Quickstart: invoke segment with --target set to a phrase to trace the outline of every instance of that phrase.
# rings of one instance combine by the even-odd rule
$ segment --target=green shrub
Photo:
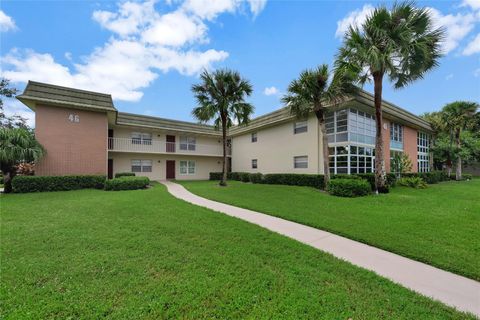
[[[118,178],[113,179],[105,181],[105,190],[109,191],[130,190],[142,189],[148,186],[150,181],[148,177],[139,177],[125,176]]]
[[[263,181],[263,174],[259,173],[253,173],[251,174],[250,175],[250,182],[255,183],[255,184],[262,183]]]
[[[330,178],[333,179],[361,179],[363,178],[358,175],[354,174],[332,174]]]
[[[447,172],[439,171],[431,171],[433,172],[417,173],[406,173],[402,174],[402,177],[406,178],[417,177],[422,179],[428,184],[435,184],[439,182],[451,180],[450,179],[446,173]]]
[[[209,180],[217,181],[222,179],[222,172],[210,172],[209,175]]]
[[[319,189],[323,189],[324,183],[324,179],[323,175],[307,174],[265,174],[264,177],[263,183],[270,184],[291,185],[302,186],[306,186],[313,187]]]
[[[118,178],[128,176],[135,176],[135,173],[133,172],[120,172],[122,173],[117,173],[115,174],[115,178]]]
[[[367,195],[371,193],[371,186],[369,182],[363,179],[353,179],[349,178],[347,179],[337,178],[329,181],[327,189],[330,194],[337,196],[346,197],[352,197],[363,196]]]
[[[231,173],[227,174],[227,179],[231,180],[240,181],[241,181],[240,177],[240,173],[238,172],[229,172]]]
[[[106,177],[102,175],[77,175],[75,176],[16,176],[12,181],[13,192],[18,193],[35,192],[58,191],[76,190],[90,188],[102,189],[104,186]]]
[[[417,176],[413,176],[411,177],[407,177],[401,178],[398,182],[399,185],[414,188],[419,189],[423,189],[427,188],[427,185],[425,181],[421,178]]]
[[[239,172],[238,175],[240,181],[245,182],[250,182],[250,173],[244,172]]]
[[[462,179],[465,180],[472,180],[473,176],[472,174],[462,173]]]

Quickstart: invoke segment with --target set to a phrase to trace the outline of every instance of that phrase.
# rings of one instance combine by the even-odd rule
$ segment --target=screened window
[[[397,123],[390,123],[390,147],[394,149],[402,149],[403,151],[403,126]]]
[[[369,173],[374,171],[374,156],[375,152],[374,148],[362,146],[351,145],[347,146],[329,147],[329,160],[330,172],[336,174],[346,174]]]
[[[430,136],[427,134],[423,132],[417,132],[417,168],[418,172],[429,172],[430,170],[430,158],[429,152],[430,140]]]
[[[252,133],[251,136],[251,141],[252,143],[257,142],[257,133],[255,132],[256,133]]]
[[[131,172],[152,172],[152,160],[131,160]]]
[[[294,159],[294,168],[308,168],[308,156],[295,156]]]
[[[258,168],[257,163],[257,159],[252,159],[251,163],[252,169],[256,169]]]
[[[132,144],[138,144],[151,145],[152,143],[152,135],[151,133],[133,132],[131,134],[131,140]]]
[[[361,143],[375,145],[375,136],[376,132],[374,116],[355,109],[346,109],[327,113],[326,118],[326,130],[329,143],[334,143],[352,141]]]
[[[195,137],[187,136],[181,136],[180,139],[180,150],[196,151],[196,139]]]
[[[395,163],[395,158],[398,156],[400,156],[404,153],[401,151],[390,150],[390,171],[393,173],[398,173],[400,172],[400,168],[398,163]]]
[[[294,123],[294,134],[296,134],[306,132],[308,131],[308,124],[306,120],[304,121],[299,121]]]
[[[196,171],[196,162],[192,160],[184,160],[180,161],[180,174],[183,175],[194,175]]]

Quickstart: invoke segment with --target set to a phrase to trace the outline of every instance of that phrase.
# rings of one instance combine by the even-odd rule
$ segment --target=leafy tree
[[[17,89],[10,86],[10,80],[3,78],[0,81],[0,127],[13,128],[23,128],[27,129],[28,127],[26,123],[26,119],[19,115],[7,116],[5,115],[3,105],[3,98],[13,98],[17,93]]]
[[[227,137],[227,131],[235,121],[240,125],[248,124],[250,117],[253,112],[254,108],[251,104],[246,102],[245,98],[251,95],[252,91],[252,87],[248,80],[243,79],[238,72],[226,69],[224,70],[218,70],[211,73],[205,70],[200,77],[201,83],[192,86],[192,91],[197,101],[198,105],[192,112],[193,116],[201,122],[207,123],[213,120],[215,127],[222,130],[223,154],[223,170],[222,179],[219,184],[226,187],[227,173],[226,163]]]
[[[289,85],[287,94],[281,100],[290,108],[290,113],[298,118],[303,119],[307,118],[313,112],[318,120],[322,136],[322,149],[323,155],[324,181],[326,187],[330,179],[328,140],[326,130],[325,120],[327,108],[339,103],[349,94],[357,90],[357,87],[353,86],[347,74],[341,70],[337,70],[333,76],[332,81],[329,81],[330,72],[327,65],[323,64],[314,69],[301,72],[298,79],[293,80]]]
[[[4,192],[8,193],[12,191],[11,181],[16,174],[17,165],[24,162],[33,162],[39,160],[45,153],[44,148],[36,141],[32,132],[22,128],[0,128],[0,169],[4,177]]]
[[[396,173],[398,179],[401,178],[402,174],[405,173],[411,172],[413,164],[409,156],[405,153],[400,153],[402,154],[395,154],[395,155],[392,160],[392,164],[391,166],[393,170],[394,173]]]
[[[402,88],[419,79],[423,78],[424,74],[436,66],[441,55],[440,48],[440,43],[444,35],[443,29],[434,29],[432,18],[427,8],[417,8],[413,2],[395,3],[390,10],[383,6],[378,7],[367,18],[360,28],[351,25],[344,38],[343,44],[337,55],[336,63],[337,67],[346,68],[355,73],[358,83],[362,85],[373,79],[374,87],[374,99],[376,123],[375,181],[377,192],[386,191],[386,178],[384,157],[382,112],[382,93],[384,76],[387,76],[397,89]]]
[[[456,169],[456,180],[462,180],[462,157],[468,157],[468,153],[466,149],[462,149],[462,132],[472,125],[472,120],[475,119],[475,115],[479,107],[479,103],[464,101],[456,101],[446,105],[442,110],[442,118],[447,128],[453,136],[455,141]]]

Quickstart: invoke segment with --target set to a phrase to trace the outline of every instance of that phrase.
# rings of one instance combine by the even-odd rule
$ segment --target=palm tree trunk
[[[457,155],[456,174],[456,179],[457,181],[462,180],[462,162],[460,154],[461,143],[460,136],[461,133],[459,128],[456,133],[456,139]]]
[[[385,165],[383,149],[384,149],[383,140],[383,134],[382,129],[383,129],[382,106],[381,108],[382,100],[382,89],[383,74],[377,72],[373,74],[374,82],[374,102],[375,106],[376,126],[376,133],[375,156],[375,179],[376,193],[380,192],[384,192],[386,188],[386,180]]]
[[[325,189],[326,189],[330,180],[329,156],[328,141],[327,132],[326,134],[325,114],[321,107],[321,106],[315,109],[317,109],[315,113],[318,120],[322,137],[322,143],[323,163],[324,181],[324,185]]]
[[[222,114],[222,129],[223,157],[222,179],[220,182],[220,186],[227,186],[227,169],[226,167],[227,163],[226,158],[227,140],[226,138],[227,132],[226,116]]]

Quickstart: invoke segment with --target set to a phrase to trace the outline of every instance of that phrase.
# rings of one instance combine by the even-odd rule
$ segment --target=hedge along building
[[[119,172],[132,172],[154,179],[208,179],[209,172],[222,171],[222,151],[221,134],[211,126],[193,123],[119,112],[114,106],[110,95],[30,81],[23,94],[16,97],[35,112],[36,126],[35,130],[37,139],[47,149],[47,154],[36,166],[36,175],[99,174],[105,174],[110,177]],[[323,173],[320,130],[316,119],[313,115],[303,120],[296,119],[284,108],[252,120],[248,126],[234,127],[229,131],[230,144],[228,161],[233,171],[273,173]],[[363,91],[331,110],[327,118],[327,129],[331,170],[335,173],[356,173],[373,172],[374,166],[375,123],[372,95]],[[412,162],[414,171],[424,172],[429,170],[429,135],[432,129],[424,120],[388,102],[383,102],[384,118],[384,147],[387,171],[390,171],[390,159],[396,153],[406,153]]]

